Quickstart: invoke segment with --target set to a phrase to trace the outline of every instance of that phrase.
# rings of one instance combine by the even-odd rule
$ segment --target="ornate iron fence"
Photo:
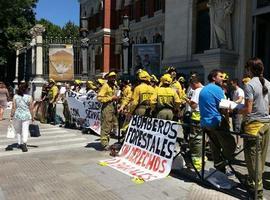
[[[74,64],[74,76],[76,77],[80,77],[82,73],[81,54],[81,46],[80,39],[78,38],[69,38],[51,37],[47,37],[49,38],[44,38],[42,46],[43,48],[43,74],[45,79],[48,79],[49,75],[49,49],[52,48],[59,48],[64,47],[67,45],[71,45],[73,46]],[[89,65],[88,68],[89,70]]]

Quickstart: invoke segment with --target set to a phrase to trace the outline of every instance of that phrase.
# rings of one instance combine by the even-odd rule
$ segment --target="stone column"
[[[90,75],[93,79],[95,76],[95,72],[96,74],[95,69],[95,46],[96,45],[92,44],[90,49],[91,53],[91,58],[90,69],[90,73],[91,73]]]
[[[45,30],[45,28],[40,24],[36,24],[30,31],[30,33],[35,40],[36,46],[36,55],[35,53],[36,59],[35,58],[36,62],[35,76],[32,82],[32,87],[33,94],[32,94],[34,99],[40,99],[42,90],[42,87],[45,82],[44,78],[43,77],[43,51],[42,47],[43,39],[42,34]]]
[[[88,69],[87,71],[88,63],[88,52],[89,40],[86,36],[85,38],[81,39],[81,46],[82,62],[82,79],[84,80],[88,80]]]
[[[16,89],[18,85],[18,76],[19,60],[19,55],[20,49],[24,48],[23,47],[23,44],[20,42],[16,42],[14,46],[15,46],[16,50],[16,61],[15,76],[15,80],[13,82],[15,86]]]

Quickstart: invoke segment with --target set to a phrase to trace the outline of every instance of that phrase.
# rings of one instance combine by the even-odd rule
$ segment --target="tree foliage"
[[[29,32],[30,28],[35,24],[35,16],[34,9],[36,6],[37,0],[0,0],[0,44],[0,65],[6,64],[8,55],[12,52],[14,52],[14,46],[15,42],[19,42],[26,43],[30,37]]]
[[[44,38],[45,37],[55,37],[66,38],[64,37],[71,38],[78,37],[79,35],[79,27],[70,21],[65,24],[62,29],[60,26],[56,25],[49,21],[45,19],[41,19],[35,23],[40,24],[42,24],[45,28]]]

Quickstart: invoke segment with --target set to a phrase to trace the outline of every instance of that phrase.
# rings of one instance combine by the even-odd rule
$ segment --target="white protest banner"
[[[119,157],[114,157],[116,158],[100,161],[103,162],[107,165],[130,176],[135,177],[141,178],[145,181],[150,181],[166,177],[170,173],[173,160],[173,156],[174,152],[177,134],[181,126],[176,122],[166,120],[144,117],[146,116],[133,116],[131,121],[125,138],[124,143],[119,153]]]
[[[67,100],[71,116],[76,122],[82,125],[82,127],[86,128],[90,128],[98,134],[100,134],[100,130],[101,128],[100,124],[101,110],[102,105],[97,99],[97,94],[93,91],[91,91],[83,95],[75,92],[70,91],[67,96]]]

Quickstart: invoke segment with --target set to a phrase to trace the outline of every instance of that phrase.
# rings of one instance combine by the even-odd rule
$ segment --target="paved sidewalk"
[[[38,151],[30,148],[28,153],[23,153],[18,150],[7,152],[0,145],[0,164],[1,168],[0,173],[0,199],[9,200],[25,199],[26,200],[46,200],[72,200],[77,199],[84,200],[94,199],[107,200],[111,199],[146,200],[175,200],[190,199],[194,200],[205,199],[209,200],[220,199],[234,199],[233,197],[220,192],[202,187],[181,176],[176,174],[160,180],[139,184],[135,184],[130,177],[111,168],[98,165],[98,161],[103,159],[110,158],[109,153],[99,151],[93,148],[98,141],[98,137],[93,135],[82,135],[80,131],[58,128],[57,133],[61,134],[61,129],[65,135],[67,130],[70,134],[75,134],[80,143],[77,147],[61,149],[54,148],[48,149],[51,144],[51,140],[60,141],[62,137],[50,138],[44,139],[43,146],[38,146]],[[40,124],[41,133],[44,138],[49,129],[55,129],[55,126]],[[8,120],[0,122],[0,136],[5,135]],[[1,145],[5,143],[8,145],[10,141],[8,141],[2,137]],[[78,141],[74,140],[66,144],[71,146]],[[39,140],[32,141],[33,146]],[[1,156],[6,153],[9,156]],[[266,198],[270,197],[268,192]],[[268,166],[266,171],[270,171]]]

